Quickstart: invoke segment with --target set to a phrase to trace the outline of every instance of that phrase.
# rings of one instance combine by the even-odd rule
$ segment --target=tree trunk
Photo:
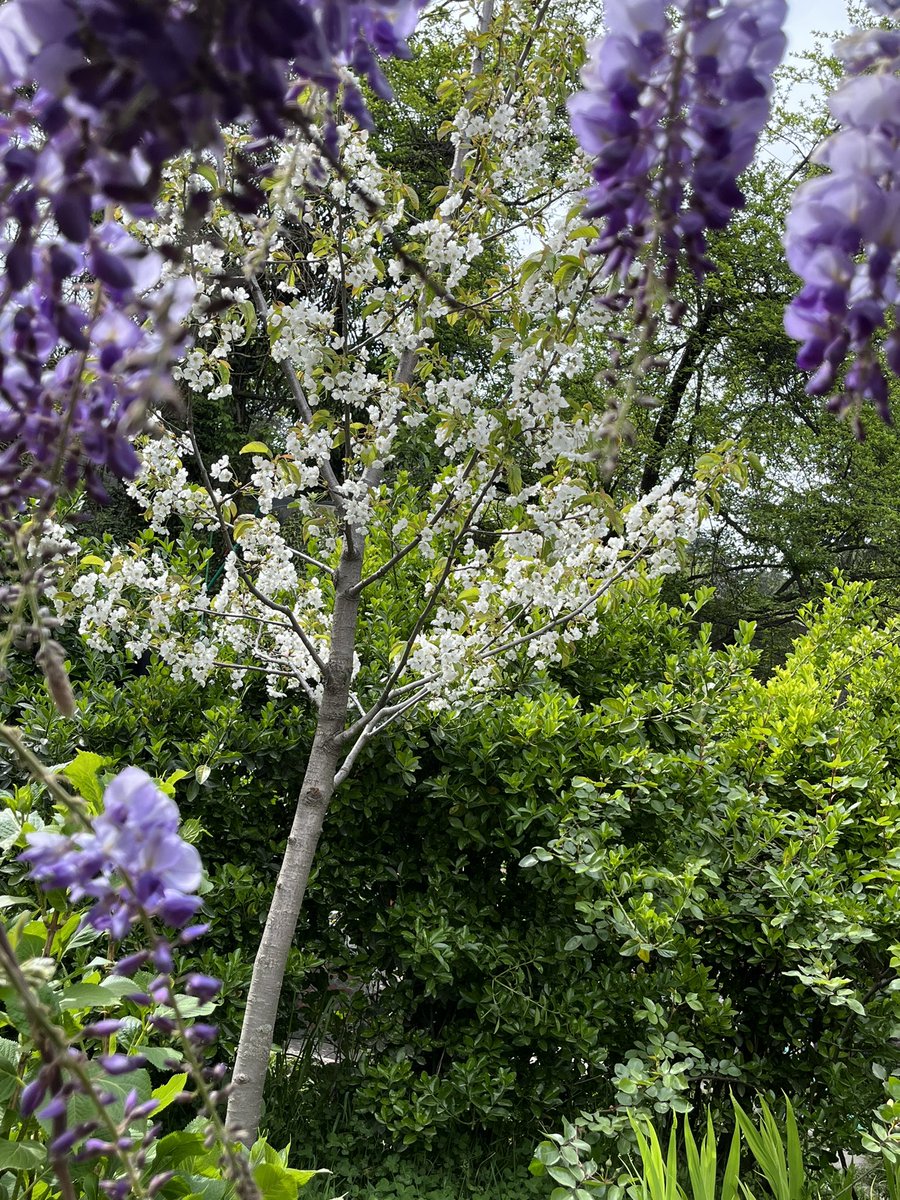
[[[330,653],[323,679],[323,693],[314,739],[268,916],[254,964],[232,1080],[233,1088],[228,1106],[227,1123],[236,1136],[249,1143],[255,1140],[262,1112],[263,1094],[283,980],[306,887],[325,816],[334,791],[334,782],[341,750],[340,737],[346,725],[356,640],[359,599],[351,590],[361,580],[363,555],[362,537],[347,535],[335,580],[335,600]]]
[[[233,1074],[227,1117],[228,1127],[247,1144],[255,1140],[262,1112],[264,1088],[285,971],[314,855],[334,789],[341,751],[341,736],[346,726],[357,631],[359,597],[351,591],[362,579],[364,538],[348,531],[335,581],[335,600],[329,661],[323,677],[323,696],[313,743],[270,910],[254,965]],[[403,351],[394,378],[396,384],[411,384],[418,357],[418,348]],[[461,182],[465,176],[466,142],[460,140],[451,172],[451,182]],[[482,0],[480,33],[486,33],[493,18],[494,0]],[[473,80],[483,72],[482,49],[476,45],[471,68]],[[364,477],[371,489],[380,482],[380,468],[369,467]]]
[[[645,495],[659,484],[664,456],[669,444],[685,393],[698,364],[708,349],[706,341],[711,324],[718,311],[718,306],[712,298],[707,298],[686,341],[651,435],[651,447],[647,455],[640,483],[640,495]]]

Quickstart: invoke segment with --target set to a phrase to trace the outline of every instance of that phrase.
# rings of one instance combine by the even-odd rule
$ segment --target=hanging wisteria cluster
[[[706,256],[706,233],[724,228],[734,209],[744,204],[737,177],[751,162],[768,113],[773,73],[784,52],[785,0],[678,0],[613,0],[606,6],[607,34],[594,44],[583,77],[586,89],[570,99],[571,124],[583,148],[594,159],[585,213],[604,222],[593,251],[603,256],[603,275],[618,276],[622,286],[604,300],[617,307],[635,299],[638,322],[648,315],[648,283],[658,278],[662,298],[669,301],[682,263],[700,280],[711,266]],[[797,366],[815,372],[807,390],[815,395],[833,392],[845,362],[848,367],[831,406],[838,410],[870,400],[884,419],[889,419],[887,377],[872,336],[894,321],[883,348],[889,372],[900,373],[900,193],[897,188],[900,144],[900,32],[880,28],[847,39],[836,48],[849,77],[829,101],[838,128],[813,157],[831,173],[801,185],[795,196],[785,239],[788,261],[805,285],[786,310],[786,330],[801,343]],[[900,12],[897,0],[870,0],[875,13],[895,20]]]
[[[217,1037],[214,1025],[187,1021],[181,1014],[178,993],[202,1007],[218,995],[220,981],[198,973],[176,974],[175,951],[204,933],[207,925],[188,925],[201,904],[197,891],[203,877],[199,853],[181,835],[179,809],[142,770],[128,766],[104,790],[102,811],[90,821],[81,814],[82,829],[72,834],[53,831],[30,832],[21,860],[28,864],[30,877],[48,892],[63,888],[72,904],[90,903],[81,923],[107,935],[113,947],[129,936],[138,947],[114,963],[113,975],[123,981],[139,973],[125,999],[147,1012],[147,1025],[164,1038],[178,1035],[188,1078],[209,1122],[208,1135],[218,1137],[225,1169],[241,1197],[258,1197],[242,1155],[231,1146],[215,1110],[223,1096],[224,1065],[205,1063],[203,1049]],[[39,1068],[24,1084],[19,1099],[20,1113],[49,1124],[48,1154],[61,1183],[68,1177],[68,1164],[105,1160],[108,1167],[99,1187],[114,1200],[131,1196],[152,1197],[170,1180],[172,1172],[154,1173],[152,1149],[161,1127],[147,1123],[159,1106],[157,1098],[141,1099],[134,1088],[125,1096],[120,1113],[109,1107],[121,1099],[109,1081],[141,1070],[148,1062],[146,1055],[127,1049],[129,1021],[120,1017],[103,1017],[68,1033],[52,1016],[28,980],[4,931],[0,931],[0,968],[23,1002],[41,1060]],[[156,923],[181,930],[174,938],[161,932]],[[75,1096],[84,1098],[80,1108],[72,1105]]]
[[[785,0],[681,0],[673,6],[665,0],[612,0],[605,6],[607,34],[593,44],[583,78],[585,89],[570,99],[572,129],[593,161],[593,182],[587,194],[586,215],[603,221],[595,252],[603,256],[603,275],[616,276],[625,284],[638,257],[661,260],[661,276],[667,292],[673,289],[682,257],[699,280],[707,272],[706,231],[723,229],[743,198],[736,179],[752,160],[760,133],[768,117],[773,74],[787,45],[782,28],[787,8]],[[637,318],[641,320],[647,274],[615,298],[638,298]]]
[[[85,922],[120,941],[143,915],[158,916],[170,925],[183,926],[201,905],[195,893],[203,875],[198,852],[179,835],[179,813],[174,801],[165,796],[142,770],[128,766],[104,790],[104,810],[92,823],[91,830],[68,837],[50,831],[29,834],[29,847],[21,857],[30,864],[31,877],[48,889],[65,888],[74,902],[90,899],[93,903]]]
[[[829,172],[804,184],[796,191],[786,229],[785,247],[789,264],[805,285],[786,310],[785,327],[801,344],[797,365],[814,373],[807,390],[817,396],[840,388],[830,405],[838,411],[868,399],[885,420],[889,420],[888,373],[900,376],[900,30],[874,30],[844,40],[837,48],[848,77],[828,102],[838,128],[817,151],[814,159]],[[883,343],[888,374],[875,348],[874,337],[892,318],[893,326]],[[888,0],[871,6],[886,16],[900,16],[900,4]],[[837,378],[845,361],[850,363],[841,383]]]
[[[138,467],[130,442],[148,407],[172,396],[171,366],[183,350],[180,330],[191,294],[185,281],[160,286],[161,261],[115,226],[111,212],[119,205],[135,217],[152,217],[163,165],[176,154],[218,146],[224,124],[244,120],[264,139],[283,133],[300,86],[314,82],[332,102],[343,83],[345,106],[365,121],[365,106],[345,69],[359,71],[383,97],[390,94],[376,56],[406,53],[405,39],[416,23],[416,0],[269,0],[264,4],[238,0],[11,0],[0,9],[0,230],[5,276],[0,305],[0,516],[83,478],[93,493],[102,495],[101,468],[130,479]],[[254,208],[260,197],[250,162],[239,159],[228,197],[235,208]],[[199,191],[185,201],[198,217],[204,212],[209,193]]]

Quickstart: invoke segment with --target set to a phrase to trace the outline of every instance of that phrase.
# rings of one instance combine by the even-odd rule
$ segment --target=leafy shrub
[[[313,873],[282,1004],[280,1035],[293,1044],[269,1086],[267,1119],[272,1139],[319,1146],[343,1129],[344,1146],[421,1145],[549,1127],[567,1115],[603,1136],[630,1135],[629,1111],[669,1113],[709,1102],[718,1122],[730,1120],[730,1095],[789,1090],[816,1163],[840,1149],[854,1149],[899,1059],[897,1042],[898,771],[898,624],[881,625],[865,587],[832,588],[781,670],[760,681],[749,626],[731,647],[715,651],[690,605],[671,608],[650,591],[642,604],[608,615],[601,633],[556,679],[528,679],[460,718],[401,728],[371,749],[334,802]],[[238,1034],[242,1000],[308,743],[309,714],[247,686],[240,692],[175,682],[159,664],[138,675],[88,653],[72,664],[81,701],[79,728],[58,720],[36,685],[13,682],[1,701],[51,763],[68,760],[79,744],[118,765],[128,760],[173,783],[184,814],[193,818],[212,884],[205,898],[214,923],[196,967],[227,981],[221,1020],[225,1052]]]
[[[735,645],[716,652],[685,611],[648,601],[640,621],[616,624],[578,659],[577,674],[506,697],[404,742],[396,736],[392,758],[375,751],[342,792],[326,830],[301,938],[325,965],[309,978],[301,1016],[319,1039],[327,1001],[327,1032],[337,1062],[310,1068],[292,1092],[293,1119],[316,1124],[322,1086],[334,1114],[346,1094],[358,1119],[366,1114],[407,1145],[465,1128],[500,1131],[582,1112],[595,1130],[615,1137],[629,1129],[628,1111],[678,1112],[707,1101],[727,1121],[730,1093],[790,1091],[801,1120],[812,1129],[810,1152],[817,1162],[855,1145],[881,1095],[880,1077],[898,1064],[897,938],[900,814],[897,790],[900,659],[897,624],[879,627],[866,589],[833,587],[820,609],[803,613],[807,628],[783,668],[765,682],[756,678],[751,626],[744,626]],[[607,649],[619,675],[610,678]]]

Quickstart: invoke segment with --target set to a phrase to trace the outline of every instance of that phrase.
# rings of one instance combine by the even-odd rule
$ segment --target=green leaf
[[[158,786],[163,793],[170,798],[174,798],[176,784],[189,776],[190,772],[183,769],[177,769],[169,774],[166,779],[158,783]]]
[[[233,527],[233,537],[235,541],[239,541],[244,532],[248,529],[252,528],[256,523],[256,518],[249,514],[243,514],[235,520]]]
[[[88,751],[81,751],[72,761],[60,768],[60,772],[72,783],[77,793],[91,805],[99,807],[102,803],[103,789],[98,780],[98,773],[104,767],[110,764],[110,759]]]
[[[723,1176],[721,1188],[721,1200],[737,1200],[740,1171],[741,1147],[741,1140],[740,1129],[736,1123],[733,1133],[730,1149]]]
[[[162,1070],[170,1069],[183,1063],[183,1054],[175,1047],[153,1046],[140,1045],[139,1052],[150,1065]]]
[[[204,1016],[213,1012],[216,1007],[216,1002],[202,1001],[195,997],[180,994],[176,994],[175,998],[180,1015],[186,1020],[190,1021],[200,1016]],[[167,1006],[160,1006],[157,1010],[160,1016],[173,1017],[175,1012]]]
[[[184,1091],[188,1076],[186,1072],[174,1075],[165,1083],[151,1092],[151,1098],[158,1100],[158,1106],[153,1114],[154,1118],[173,1103],[179,1094]]]
[[[257,312],[251,300],[240,302],[239,306],[246,331],[246,337],[248,340],[254,336],[257,330],[258,321]]]
[[[570,1168],[562,1164],[555,1164],[547,1168],[548,1174],[558,1183],[567,1187],[575,1187],[579,1181],[579,1176],[574,1173]]]
[[[121,994],[117,988],[111,988],[103,984],[89,983],[79,983],[65,988],[60,998],[59,1005],[62,1010],[101,1008],[117,1006],[121,1000]],[[139,990],[133,984],[130,990],[135,991]]]
[[[302,1170],[304,1169],[287,1168],[288,1173],[296,1182],[299,1187],[304,1187],[315,1177],[321,1175],[327,1175],[331,1173],[328,1169],[322,1168],[314,1170],[310,1169]]]
[[[243,446],[239,453],[246,454],[261,455],[272,459],[272,452],[266,444],[258,441],[251,441]]]
[[[18,815],[9,808],[2,808],[0,812],[0,849],[8,850],[15,845],[21,835],[21,821]]]
[[[0,1106],[6,1105],[18,1089],[18,1081],[17,1068],[21,1050],[19,1044],[3,1037],[0,1041]]]
[[[97,1090],[113,1094],[118,1098],[105,1109],[112,1119],[118,1123],[124,1119],[124,1101],[133,1088],[137,1093],[138,1099],[142,1101],[149,1099],[152,1085],[148,1072],[142,1068],[121,1076],[108,1076],[97,1063],[89,1062],[87,1069],[95,1084]],[[77,1094],[72,1096],[69,1102],[67,1118],[69,1126],[94,1119],[96,1115],[96,1106],[87,1095]]]
[[[286,1169],[276,1162],[262,1162],[255,1167],[253,1173],[254,1179],[260,1191],[263,1200],[296,1200],[299,1188],[298,1182],[292,1178]]]
[[[193,172],[207,181],[213,189],[217,189],[219,185],[218,178],[214,169],[211,165],[204,163],[196,163],[193,167]]]
[[[46,1159],[46,1146],[40,1141],[11,1141],[0,1138],[0,1171],[12,1171],[16,1172],[29,1171],[41,1165]]]
[[[188,1175],[183,1177],[183,1182],[190,1190],[183,1200],[225,1200],[229,1194],[234,1195],[230,1184],[225,1179],[208,1176],[198,1175]]]
[[[204,1143],[204,1135],[199,1132],[189,1132],[182,1130],[163,1136],[156,1144],[154,1167],[157,1171],[176,1169],[188,1161],[204,1157],[207,1153]]]
[[[509,492],[515,496],[521,493],[523,486],[523,479],[521,470],[517,462],[509,461],[505,465],[505,471]]]

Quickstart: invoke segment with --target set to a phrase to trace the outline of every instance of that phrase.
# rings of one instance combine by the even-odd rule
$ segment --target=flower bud
[[[32,1115],[42,1102],[47,1089],[47,1082],[40,1073],[35,1079],[25,1086],[22,1092],[19,1105],[20,1111],[23,1117],[28,1117]]]

